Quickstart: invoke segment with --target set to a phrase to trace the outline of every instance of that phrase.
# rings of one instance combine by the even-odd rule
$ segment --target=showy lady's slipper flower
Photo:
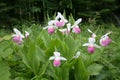
[[[94,47],[99,48],[101,47],[96,44],[95,43],[95,39],[93,38],[89,38],[89,39],[88,43],[83,44],[83,46],[88,46],[88,52],[90,53],[94,53],[95,49],[96,48]]]
[[[43,28],[43,29],[47,29],[49,34],[53,34],[55,31],[56,26],[54,25],[55,21],[56,20],[52,20],[48,22],[48,26]]]
[[[69,22],[67,25],[67,28],[61,29],[58,30],[64,34],[69,34],[71,29],[71,24]]]
[[[81,30],[78,25],[82,20],[81,18],[76,21],[75,22],[73,26],[71,27],[74,29],[71,31],[77,34],[78,34],[82,31]]]
[[[67,60],[67,59],[61,56],[60,57],[60,52],[54,52],[54,56],[52,56],[48,59],[50,60],[54,60],[53,65],[56,67],[60,66],[61,62],[61,60]]]
[[[65,23],[67,23],[68,22],[60,12],[59,11],[55,19],[55,24],[57,27],[61,27],[65,25]]]
[[[25,35],[22,35],[20,31],[18,29],[14,28],[13,30],[16,34],[11,35],[13,36],[13,41],[17,43],[18,44],[22,44],[24,36]]]
[[[101,37],[100,42],[100,43],[102,46],[106,46],[111,43],[112,40],[110,39],[108,35],[112,33],[110,32],[107,33]]]

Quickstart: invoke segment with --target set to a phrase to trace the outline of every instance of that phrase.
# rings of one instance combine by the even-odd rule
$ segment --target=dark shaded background
[[[26,23],[43,23],[44,25],[44,22],[47,18],[47,14],[52,17],[58,11],[62,13],[65,12],[67,16],[71,14],[73,15],[75,19],[82,17],[85,23],[89,21],[89,22],[95,19],[97,23],[113,23],[117,25],[120,25],[120,6],[120,0],[0,0],[0,28],[11,28],[11,30],[13,25],[14,25]]]

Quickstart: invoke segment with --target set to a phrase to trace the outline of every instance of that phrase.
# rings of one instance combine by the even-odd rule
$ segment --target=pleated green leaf
[[[10,78],[10,74],[9,69],[10,69],[8,64],[6,62],[2,61],[0,61],[0,80],[10,80],[9,76]]]
[[[87,71],[82,60],[83,59],[78,58],[78,59],[75,65],[75,69],[74,73],[75,77],[75,80],[89,80],[88,72]]]
[[[98,75],[99,74],[103,67],[101,64],[93,63],[95,64],[90,64],[92,65],[88,66],[88,68],[87,68],[90,75]]]
[[[65,66],[61,68],[62,80],[69,80],[69,68],[66,64]]]

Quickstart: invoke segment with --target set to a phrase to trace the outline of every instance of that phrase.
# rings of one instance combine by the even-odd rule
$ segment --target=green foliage
[[[77,63],[75,65],[75,80],[82,80],[80,79],[85,80],[89,80],[88,71],[86,69],[84,64],[81,59],[78,59]]]
[[[13,49],[9,47],[9,43],[6,41],[1,41],[0,48],[0,58],[5,58],[12,54],[13,53]],[[3,38],[4,38],[4,37],[3,36]],[[3,47],[3,45],[4,45],[4,46]]]
[[[0,63],[0,79],[3,80],[11,80],[9,79],[10,75],[9,69],[10,69],[8,64],[5,62],[1,60]]]
[[[23,34],[25,30],[29,31],[30,34],[28,38],[24,38],[23,40],[24,40],[23,44],[19,45],[13,42],[10,35],[1,36],[0,45],[0,72],[1,80],[52,80],[107,80],[109,79],[118,80],[120,79],[119,74],[120,76],[120,64],[118,63],[120,60],[119,55],[120,49],[119,44],[120,46],[119,38],[120,37],[118,37],[120,33],[119,31],[120,29],[115,27],[113,24],[96,25],[92,24],[88,25],[81,25],[81,30],[83,31],[79,34],[69,33],[71,34],[63,35],[57,28],[56,33],[52,34],[48,34],[47,30],[43,30],[41,26],[39,25],[34,24],[29,27],[25,25],[22,26],[24,26],[21,31]],[[86,48],[86,47],[81,46],[88,40],[89,34],[87,31],[88,28],[95,32],[97,35],[96,39],[96,43],[99,44],[99,40],[102,35],[109,31],[117,31],[112,33],[110,36],[112,40],[112,42],[109,46],[103,47],[99,48],[101,49],[96,49],[95,53],[91,54],[89,54]],[[55,54],[52,52],[57,51],[61,53],[61,56],[65,57],[67,60],[65,61],[61,61],[61,65],[58,67],[53,66],[53,62],[48,59]],[[70,23],[74,24],[74,20],[72,14],[69,18]],[[81,52],[79,57],[77,58],[72,58],[76,55],[77,51]],[[112,26],[109,28],[105,27],[107,26]]]
[[[91,75],[96,75],[100,74],[101,69],[102,71],[103,66],[99,64],[95,64],[97,63],[93,64],[88,67],[88,71],[90,74]],[[94,67],[94,68],[93,69],[93,67]]]

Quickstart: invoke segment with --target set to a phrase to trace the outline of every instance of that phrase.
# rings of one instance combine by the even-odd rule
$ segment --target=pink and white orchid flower
[[[82,31],[81,30],[78,25],[82,20],[82,18],[81,18],[76,21],[75,22],[73,26],[71,27],[74,29],[71,31],[77,34],[78,34]]]
[[[67,23],[69,21],[65,19],[63,15],[59,12],[58,13],[55,19],[55,24],[57,27],[61,27],[65,25],[65,23]]]
[[[71,29],[71,24],[69,22],[67,25],[67,28],[61,29],[58,30],[64,34],[69,34]]]
[[[22,33],[16,28],[13,29],[13,30],[16,34],[11,35],[13,36],[13,41],[20,45],[21,43],[22,45],[23,39],[24,38],[25,38],[23,34],[22,36]]]
[[[47,26],[42,29],[47,29],[49,34],[53,34],[55,32],[55,28],[58,28],[54,25],[55,21],[56,20],[52,20],[48,22],[48,26]]]
[[[52,56],[48,59],[50,60],[54,60],[53,65],[56,67],[60,66],[61,62],[61,60],[67,60],[67,59],[61,56],[60,57],[60,52],[54,52],[54,56]]]
[[[100,42],[100,43],[102,46],[106,46],[111,43],[112,40],[110,39],[108,35],[112,33],[110,32],[107,33],[101,37]]]
[[[89,39],[88,43],[83,44],[83,46],[88,46],[88,52],[90,53],[94,53],[95,49],[96,48],[94,47],[99,48],[101,47],[96,44],[95,43],[95,39],[93,38],[89,38]]]

